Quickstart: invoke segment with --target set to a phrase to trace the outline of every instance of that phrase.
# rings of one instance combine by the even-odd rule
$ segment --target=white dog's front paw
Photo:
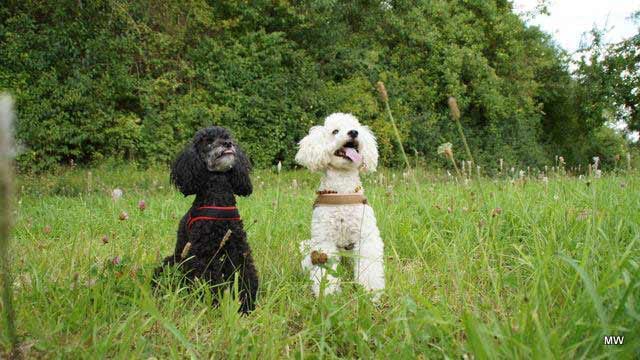
[[[341,289],[337,278],[327,278],[323,281],[313,283],[313,292],[316,297],[320,297],[321,293],[325,295],[330,295],[340,293]]]
[[[382,289],[377,289],[379,290],[374,290],[370,293],[372,294],[371,299],[373,303],[377,305],[380,304],[380,300],[384,292],[384,290]]]
[[[313,284],[312,288],[316,297],[319,297],[321,294],[328,295],[340,292],[339,280],[334,276],[336,269],[336,262],[329,262],[329,256],[325,253],[317,250],[310,253],[308,262],[309,260],[311,270],[309,274]]]
[[[304,272],[305,271],[309,271],[313,265],[312,262],[310,252],[310,248],[309,241],[308,239],[300,242],[299,247],[300,252],[303,256],[303,260],[301,262],[301,266]]]
[[[301,262],[301,266],[304,272],[305,271],[309,271],[312,267],[313,265],[311,261],[311,257],[310,255],[306,255]]]

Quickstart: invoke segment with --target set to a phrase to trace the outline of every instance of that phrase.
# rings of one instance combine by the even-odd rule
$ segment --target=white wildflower
[[[116,201],[123,197],[123,192],[124,191],[119,188],[115,188],[115,190],[114,188],[111,195],[112,199],[112,200]]]

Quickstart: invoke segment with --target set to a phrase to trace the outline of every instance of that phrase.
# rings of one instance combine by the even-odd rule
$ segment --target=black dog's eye
[[[332,134],[334,135],[338,134],[339,130],[338,129],[334,129],[336,130],[333,130]]]

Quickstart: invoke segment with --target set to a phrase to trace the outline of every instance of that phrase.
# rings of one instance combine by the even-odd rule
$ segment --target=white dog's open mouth
[[[353,140],[344,144],[343,147],[335,151],[333,155],[346,159],[355,163],[358,163],[362,161],[362,157],[357,149],[359,145],[357,141]]]

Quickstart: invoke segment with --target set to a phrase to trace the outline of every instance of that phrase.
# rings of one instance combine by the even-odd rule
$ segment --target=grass
[[[299,242],[309,236],[311,205],[318,176],[303,172],[257,171],[253,176],[255,193],[239,203],[261,278],[258,309],[246,318],[236,314],[237,305],[227,293],[219,308],[211,308],[203,285],[194,291],[178,288],[153,296],[149,286],[152,269],[173,249],[178,218],[189,208],[191,198],[184,198],[168,185],[166,169],[137,170],[129,167],[66,171],[54,175],[18,178],[17,222],[14,230],[13,257],[15,304],[21,351],[27,357],[66,358],[185,358],[336,358],[432,358],[472,356],[476,358],[637,358],[640,354],[640,180],[636,174],[603,177],[589,181],[565,177],[550,177],[548,184],[537,181],[480,180],[486,200],[482,204],[475,185],[450,182],[416,171],[425,199],[418,199],[414,184],[388,170],[365,178],[365,189],[376,214],[385,245],[387,289],[380,305],[374,306],[346,274],[343,294],[315,300],[300,266]],[[626,335],[623,346],[603,346],[603,335]],[[10,349],[5,330],[0,333],[0,357]],[[114,202],[109,194],[115,186],[124,190],[123,198]],[[144,213],[137,208],[139,199],[147,201]],[[130,214],[127,221],[118,220],[122,210]]]

